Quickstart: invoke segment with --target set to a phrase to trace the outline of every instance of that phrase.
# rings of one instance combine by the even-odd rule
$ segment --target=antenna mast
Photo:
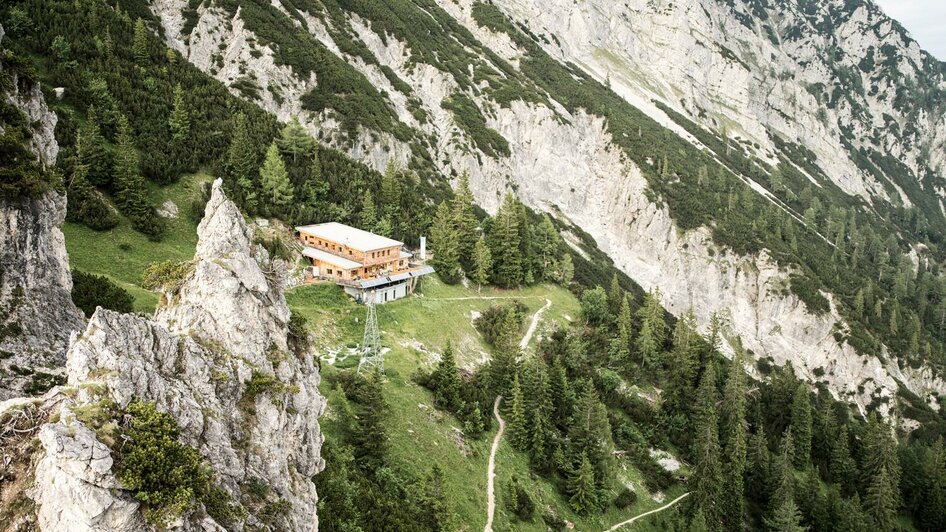
[[[361,356],[357,372],[359,373],[366,367],[373,369],[377,368],[380,372],[384,372],[383,355],[381,348],[380,335],[375,306],[374,302],[367,302],[367,316],[363,340],[361,348]]]

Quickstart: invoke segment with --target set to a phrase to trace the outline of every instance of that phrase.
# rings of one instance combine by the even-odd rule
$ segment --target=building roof
[[[402,242],[378,235],[337,222],[326,223],[296,227],[297,231],[345,245],[356,250],[364,252],[403,245]]]
[[[328,252],[309,247],[304,247],[302,254],[307,257],[323,261],[347,270],[364,266],[360,263]]]
[[[429,266],[425,266],[419,269],[388,276],[380,277],[373,279],[358,281],[357,284],[361,289],[366,289],[415,277],[418,277],[434,273],[434,268]]]

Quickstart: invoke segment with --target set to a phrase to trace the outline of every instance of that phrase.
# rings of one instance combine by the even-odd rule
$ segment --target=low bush
[[[87,316],[91,316],[98,306],[119,312],[126,313],[133,311],[133,298],[127,291],[104,276],[90,274],[74,269],[72,273],[73,286],[71,297],[76,306],[82,310]]]

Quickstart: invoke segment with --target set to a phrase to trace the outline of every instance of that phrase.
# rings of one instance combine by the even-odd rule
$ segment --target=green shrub
[[[97,306],[123,313],[127,313],[133,311],[133,297],[125,290],[104,276],[90,274],[77,270],[72,270],[73,287],[71,295],[73,301],[88,317],[93,314]]]
[[[187,275],[193,271],[194,265],[193,261],[169,261],[151,264],[142,275],[142,287],[149,290],[167,290],[174,291],[182,284]]]
[[[502,328],[509,313],[511,313],[520,330],[524,322],[525,313],[529,309],[521,302],[517,300],[511,303],[500,305],[492,305],[481,314],[474,322],[474,326],[483,336],[486,342],[491,345],[496,345],[502,332]]]
[[[637,499],[637,493],[626,487],[618,493],[614,501],[615,506],[620,509],[625,509],[636,503]]]
[[[176,421],[171,415],[158,411],[153,403],[132,402],[125,411],[132,417],[122,431],[122,437],[126,442],[122,448],[116,470],[117,476],[123,488],[132,491],[135,499],[144,504],[144,513],[147,521],[158,526],[165,526],[194,506],[196,501],[205,499],[211,490],[209,469],[204,465],[198,450],[178,442],[179,429]]]

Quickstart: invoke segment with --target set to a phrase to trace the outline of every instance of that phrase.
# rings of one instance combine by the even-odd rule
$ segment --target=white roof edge
[[[296,226],[296,231],[327,239],[363,252],[368,252],[380,249],[403,246],[404,243],[396,240],[336,222],[326,222],[328,223]]]

